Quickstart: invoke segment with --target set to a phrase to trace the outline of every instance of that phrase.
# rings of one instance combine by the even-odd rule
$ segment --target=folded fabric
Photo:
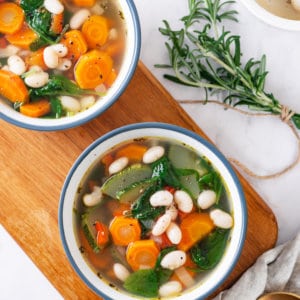
[[[283,291],[299,294],[300,296],[300,232],[296,237],[296,238],[266,252],[259,257],[253,266],[249,268],[231,288],[222,292],[216,296],[213,300],[255,300],[260,296],[268,292]]]

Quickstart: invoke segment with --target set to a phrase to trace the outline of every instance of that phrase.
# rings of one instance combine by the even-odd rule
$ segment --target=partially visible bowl
[[[226,159],[216,148],[201,137],[194,133],[183,128],[167,124],[159,123],[140,123],[125,126],[108,133],[97,140],[88,147],[78,158],[71,169],[65,181],[60,198],[59,211],[59,226],[62,242],[66,253],[71,264],[84,282],[100,296],[106,299],[146,299],[123,292],[119,289],[115,289],[106,281],[100,279],[96,272],[91,269],[81,253],[78,237],[75,228],[78,221],[78,217],[76,213],[78,203],[82,198],[82,183],[87,177],[93,166],[98,165],[104,154],[121,143],[129,141],[137,141],[150,138],[159,138],[167,140],[173,140],[192,148],[199,154],[205,157],[211,163],[222,178],[227,190],[230,204],[230,210],[234,217],[234,225],[230,232],[230,236],[227,243],[226,249],[221,260],[218,264],[201,283],[176,296],[176,299],[204,299],[219,287],[226,279],[232,271],[238,260],[244,244],[247,225],[247,209],[241,185],[238,178],[230,165]]]
[[[292,20],[277,16],[264,8],[260,5],[258,4],[256,0],[241,0],[241,3],[254,15],[262,21],[272,26],[282,29],[292,31],[300,31],[300,20]]]
[[[141,38],[140,25],[137,11],[134,2],[131,0],[118,0],[120,8],[119,16],[125,20],[126,33],[125,42],[126,47],[118,75],[112,86],[108,90],[106,94],[90,108],[76,114],[76,115],[64,117],[56,119],[46,118],[34,118],[23,115],[12,108],[12,104],[0,97],[0,118],[17,126],[33,130],[48,131],[62,130],[78,126],[87,122],[100,115],[112,105],[120,96],[124,91],[129,83],[133,75],[137,65],[139,57],[141,44]]]

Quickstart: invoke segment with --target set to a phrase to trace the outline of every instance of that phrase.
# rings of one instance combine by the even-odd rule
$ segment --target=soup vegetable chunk
[[[121,144],[106,153],[90,170],[80,185],[78,198],[75,202],[75,226],[80,250],[89,265],[101,278],[117,288],[142,297],[162,297],[176,295],[202,281],[218,263],[222,257],[229,239],[230,232],[234,223],[227,191],[221,177],[207,159],[198,154],[192,149],[173,140],[163,140],[159,138],[142,138]]]
[[[0,95],[20,113],[30,117],[40,117],[59,118],[76,114],[89,108],[104,95],[114,82],[121,65],[125,40],[125,21],[119,9],[117,0],[112,1],[104,0],[22,0],[18,1],[0,1]]]

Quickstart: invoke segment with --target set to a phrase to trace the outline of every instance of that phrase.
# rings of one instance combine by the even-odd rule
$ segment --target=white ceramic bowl
[[[257,0],[241,0],[241,3],[253,14],[258,18],[264,22],[270,25],[281,29],[293,31],[300,31],[300,21],[296,20],[291,20],[280,17],[277,16],[268,11],[261,6],[255,1]]]
[[[126,126],[115,130],[103,136],[90,145],[78,158],[71,169],[67,177],[62,190],[59,207],[59,225],[61,237],[64,248],[69,260],[73,267],[85,283],[100,296],[106,299],[142,299],[144,298],[134,297],[116,290],[100,279],[90,268],[80,253],[74,230],[74,224],[75,220],[73,210],[78,190],[79,185],[90,166],[100,159],[103,153],[122,142],[137,138],[150,137],[158,137],[176,140],[186,144],[190,146],[208,159],[218,171],[223,178],[229,192],[229,199],[234,218],[234,226],[231,231],[230,241],[224,254],[221,261],[211,272],[207,279],[195,288],[189,290],[176,298],[181,300],[190,299],[204,299],[214,291],[229,275],[237,262],[244,244],[247,224],[247,209],[241,185],[236,175],[228,162],[222,154],[213,146],[205,140],[196,134],[183,128],[167,124],[159,123],[141,123]]]
[[[111,106],[119,97],[123,92],[129,83],[135,71],[139,57],[141,44],[141,35],[139,19],[133,0],[119,0],[119,4],[126,21],[126,29],[127,33],[126,40],[126,49],[122,65],[120,71],[116,80],[105,96],[101,100],[96,102],[92,107],[71,117],[66,117],[58,119],[36,118],[27,117],[16,111],[4,100],[0,98],[0,117],[13,124],[21,127],[34,130],[49,131],[61,130],[78,126],[89,121],[98,116]]]

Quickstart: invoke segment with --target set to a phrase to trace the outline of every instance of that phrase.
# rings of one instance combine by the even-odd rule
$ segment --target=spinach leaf
[[[56,118],[61,118],[63,114],[63,110],[61,102],[58,98],[54,97],[50,97],[51,109],[51,117]]]
[[[61,75],[50,75],[50,77],[48,83],[44,86],[40,88],[34,88],[30,90],[30,96],[33,98],[37,98],[44,97],[67,95],[72,96],[76,96],[90,94],[99,95],[101,94],[94,91],[82,89],[76,84],[67,78]]]
[[[190,251],[193,262],[202,270],[208,270],[214,268],[222,258],[227,243],[228,237],[230,230],[220,229],[222,228],[218,228],[209,235],[202,241],[193,247],[192,247]]]
[[[152,176],[153,178],[157,178],[161,181],[162,185],[166,185],[178,188],[182,187],[181,186],[181,184],[176,173],[174,168],[167,157],[165,156],[160,159],[152,164],[152,167],[153,171]]]
[[[210,171],[210,172],[202,176],[199,180],[199,186],[201,190],[208,189],[212,189],[216,194],[216,204],[218,204],[224,189],[221,177],[220,176],[216,171]]]
[[[27,13],[33,11],[33,10],[38,8],[42,6],[44,2],[44,0],[21,0],[20,3],[21,8]]]
[[[158,293],[159,286],[157,274],[153,269],[147,269],[143,270],[139,270],[129,275],[129,277],[125,280],[124,284],[124,288],[128,291],[136,295],[138,295],[144,297],[157,297]]]

